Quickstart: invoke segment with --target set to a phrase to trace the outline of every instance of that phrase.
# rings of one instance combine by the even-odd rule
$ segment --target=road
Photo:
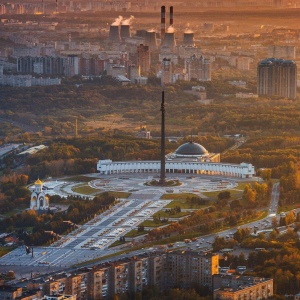
[[[0,119],[0,123],[9,123],[17,127],[18,127],[27,132],[34,133],[42,130],[40,129],[42,128],[37,127],[39,126],[34,126],[23,123],[22,123],[18,121],[13,120],[1,117]]]
[[[279,199],[279,183],[275,183],[273,186],[268,214],[265,218],[249,223],[222,231],[216,234],[210,234],[203,237],[199,237],[197,241],[189,243],[188,245],[185,245],[185,248],[189,248],[192,250],[199,250],[212,249],[211,245],[216,235],[220,237],[229,238],[235,233],[238,228],[250,228],[254,231],[258,232],[270,229],[272,225],[272,219],[277,216],[277,211]]]
[[[271,201],[269,211],[269,216],[276,216],[278,207],[279,197],[279,183],[275,183],[273,186],[271,198]]]

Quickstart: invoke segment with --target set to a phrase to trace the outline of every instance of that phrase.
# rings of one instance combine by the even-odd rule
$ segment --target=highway
[[[279,183],[275,183],[273,186],[272,192],[270,205],[269,212],[269,216],[276,216],[278,207],[279,197]]]

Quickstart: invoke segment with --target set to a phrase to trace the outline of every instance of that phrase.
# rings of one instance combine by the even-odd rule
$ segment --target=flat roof
[[[26,155],[26,154],[30,155],[34,154],[43,149],[47,148],[47,146],[43,145],[38,145],[40,146],[35,146],[28,149],[18,154],[19,155]]]
[[[21,144],[5,144],[7,145],[0,146],[0,157],[6,154],[7,154],[13,150],[17,149],[21,146],[23,145]]]

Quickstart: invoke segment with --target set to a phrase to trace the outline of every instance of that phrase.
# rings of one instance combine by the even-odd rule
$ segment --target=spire
[[[159,180],[160,185],[164,185],[165,183],[166,176],[165,175],[165,115],[164,96],[164,91],[162,91],[162,96],[161,109],[161,163],[160,178],[160,182]]]

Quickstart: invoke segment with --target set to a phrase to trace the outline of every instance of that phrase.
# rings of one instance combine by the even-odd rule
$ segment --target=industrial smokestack
[[[173,24],[173,6],[170,6],[170,26],[174,25]]]
[[[175,36],[174,32],[166,32],[165,35],[163,42],[163,46],[166,47],[171,48],[169,49],[174,50],[174,48],[176,45]]]
[[[165,25],[165,14],[166,16],[165,6],[161,6],[161,40],[163,41],[165,33],[166,26]]]
[[[150,47],[148,48],[152,51],[157,49],[157,47],[156,32],[154,31],[147,31],[146,33],[145,44]]]
[[[130,29],[130,25],[123,25],[122,23],[120,30],[120,35],[122,39],[123,39],[131,37]]]
[[[194,43],[194,33],[192,32],[185,32],[184,35],[183,40],[183,44],[186,45],[192,46],[196,45]]]
[[[110,25],[109,39],[114,42],[120,42],[120,38],[119,27],[118,25]]]

